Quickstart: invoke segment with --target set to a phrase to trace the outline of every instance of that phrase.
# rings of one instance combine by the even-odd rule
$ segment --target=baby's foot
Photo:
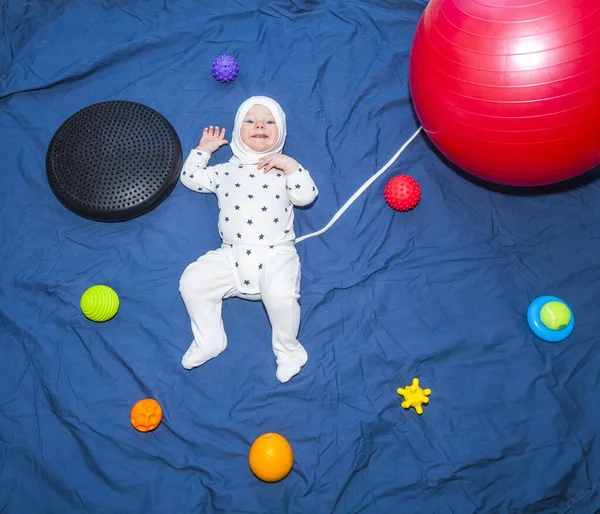
[[[183,367],[188,370],[190,370],[201,365],[220,354],[225,349],[218,350],[218,351],[213,348],[206,347],[198,345],[194,339],[184,355],[181,362]]]
[[[292,378],[299,373],[301,369],[306,363],[308,359],[307,353],[303,352],[303,354],[299,356],[295,359],[290,359],[279,363],[277,367],[276,376],[278,380],[282,383],[286,383]]]

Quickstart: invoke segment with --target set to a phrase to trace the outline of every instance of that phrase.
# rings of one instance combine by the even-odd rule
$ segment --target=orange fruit
[[[281,480],[287,476],[292,469],[293,461],[293,452],[291,447],[287,440],[282,436],[276,433],[265,433],[257,438],[251,446],[248,459],[251,470],[259,479],[268,482],[276,482]]]
[[[156,400],[150,398],[146,398],[139,401],[131,408],[131,423],[138,431],[147,432],[155,429],[160,423],[162,419],[162,409]]]

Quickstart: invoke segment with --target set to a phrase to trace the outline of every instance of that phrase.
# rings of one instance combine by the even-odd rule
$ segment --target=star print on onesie
[[[307,205],[313,202],[317,195],[318,191],[308,171],[301,166],[293,174],[285,176],[281,171],[274,169],[265,174],[254,165],[236,165],[230,162],[209,167],[209,154],[192,149],[187,159],[181,175],[181,182],[190,189],[199,192],[216,194],[220,211],[218,227],[223,243],[232,247],[232,263],[239,292],[245,295],[259,295],[258,282],[260,267],[268,257],[268,247],[285,244],[293,244],[295,239],[294,224],[294,205]]]

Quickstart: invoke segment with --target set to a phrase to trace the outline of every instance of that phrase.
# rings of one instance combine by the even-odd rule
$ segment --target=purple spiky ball
[[[231,82],[237,77],[239,70],[239,65],[233,56],[226,54],[221,54],[214,59],[212,65],[212,73],[215,79],[221,82]]]

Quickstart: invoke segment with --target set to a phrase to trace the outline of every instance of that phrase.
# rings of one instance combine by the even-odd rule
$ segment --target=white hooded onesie
[[[194,339],[182,360],[183,367],[189,370],[220,354],[228,344],[221,317],[222,299],[236,296],[252,300],[263,300],[272,328],[272,345],[277,361],[277,379],[285,383],[298,373],[307,360],[307,353],[297,339],[300,317],[299,296],[301,266],[295,247],[294,206],[310,205],[319,193],[308,171],[301,165],[296,172],[286,176],[276,168],[266,174],[257,168],[258,160],[265,155],[282,152],[286,137],[286,123],[285,114],[277,102],[267,97],[257,96],[248,99],[237,110],[231,144],[233,156],[228,163],[208,167],[210,155],[193,149],[184,163],[180,178],[184,185],[193,191],[216,194],[219,206],[219,233],[223,242],[221,248],[209,252],[187,267],[180,280],[180,291],[190,317]],[[263,153],[254,152],[243,143],[240,136],[240,128],[248,111],[256,104],[264,105],[271,111],[279,130],[279,137],[274,147]]]

